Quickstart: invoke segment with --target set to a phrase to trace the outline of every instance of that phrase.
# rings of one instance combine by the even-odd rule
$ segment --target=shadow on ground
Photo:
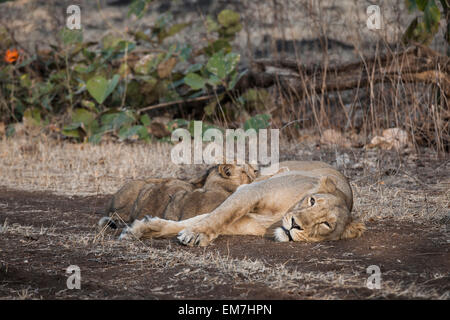
[[[220,237],[208,248],[187,248],[180,246],[173,240],[161,240],[118,242],[112,234],[99,234],[95,226],[98,216],[94,212],[105,204],[107,197],[71,197],[57,196],[49,193],[17,191],[3,188],[0,192],[0,222],[3,226],[0,239],[0,298],[33,298],[66,299],[70,298],[125,299],[200,299],[280,299],[335,298],[351,299],[374,298],[449,298],[450,282],[450,258],[447,239],[441,225],[426,223],[400,222],[389,218],[368,222],[368,230],[360,239],[318,243],[277,243],[268,238],[244,236],[240,237]],[[366,287],[367,269],[371,264],[381,268],[381,290],[371,290]],[[71,264],[81,268],[81,290],[68,290],[66,269]]]

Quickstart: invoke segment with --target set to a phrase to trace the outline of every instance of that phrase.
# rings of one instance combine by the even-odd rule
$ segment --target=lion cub
[[[211,167],[202,175],[188,181],[172,178],[152,178],[144,180],[134,180],[127,183],[115,193],[107,205],[104,214],[109,215],[100,219],[98,223],[101,228],[108,226],[117,230],[119,221],[130,223],[147,215],[177,221],[188,219],[212,211],[217,207],[241,185],[253,182],[256,177],[256,170],[250,165],[222,164]]]

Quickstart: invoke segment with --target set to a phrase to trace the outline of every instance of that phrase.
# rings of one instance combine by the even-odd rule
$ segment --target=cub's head
[[[254,181],[257,173],[255,169],[252,165],[246,164],[239,165],[237,164],[222,164],[218,166],[218,172],[222,178],[228,180],[232,183],[238,186],[244,184],[248,184]]]
[[[189,181],[199,188],[203,188],[207,189],[220,187],[230,192],[234,192],[240,185],[252,183],[255,180],[257,173],[256,169],[251,165],[245,164],[240,165],[238,164],[221,164],[212,167],[201,177]]]
[[[291,209],[282,219],[282,227],[275,229],[275,239],[280,242],[295,241],[316,242],[320,241],[346,239],[359,237],[365,230],[364,224],[353,220],[350,210],[332,178],[328,177],[322,177],[316,192],[304,198]]]

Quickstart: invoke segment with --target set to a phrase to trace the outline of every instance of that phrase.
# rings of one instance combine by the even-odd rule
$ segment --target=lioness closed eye
[[[124,231],[120,238],[143,237],[168,237],[176,235],[181,244],[192,246],[206,246],[220,235],[264,235],[276,222],[281,222],[281,226],[275,229],[275,240],[280,241],[304,241],[311,242],[359,237],[365,230],[363,223],[354,220],[351,214],[353,203],[353,196],[351,188],[346,178],[339,172],[329,165],[322,162],[310,161],[290,161],[280,163],[280,167],[288,169],[266,179],[241,186],[217,208],[209,213],[203,214],[183,221],[173,221],[157,218],[151,218],[137,221],[129,228]]]

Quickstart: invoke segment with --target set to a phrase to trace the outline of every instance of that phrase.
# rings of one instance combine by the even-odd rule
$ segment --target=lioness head
[[[282,227],[275,229],[275,239],[280,242],[295,241],[316,242],[320,241],[346,239],[359,237],[366,229],[362,223],[353,220],[351,214],[351,210],[346,203],[341,193],[336,187],[334,180],[329,177],[322,177],[316,192],[304,198],[298,203],[287,213],[282,217]]]

